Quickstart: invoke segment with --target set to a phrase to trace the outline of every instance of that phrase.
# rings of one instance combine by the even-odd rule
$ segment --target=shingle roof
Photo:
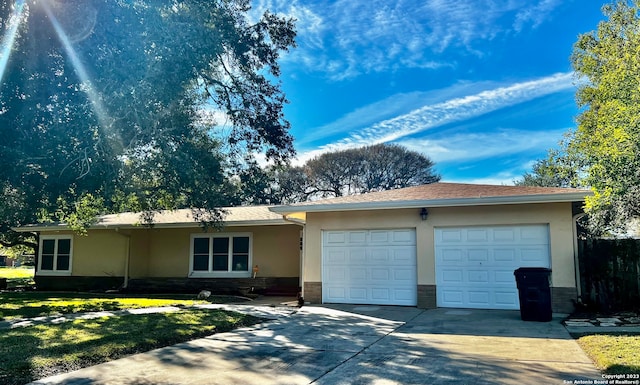
[[[223,225],[228,226],[259,225],[271,225],[286,224],[290,223],[282,219],[282,215],[270,211],[268,206],[251,206],[249,207],[234,207],[222,208],[226,213],[223,217]],[[192,209],[181,209],[177,210],[166,210],[156,213],[153,219],[153,223],[154,227],[198,227],[200,222],[195,220]],[[99,217],[97,223],[90,227],[95,229],[106,228],[129,228],[141,225],[141,213],[127,212],[123,213],[106,215]],[[15,229],[19,231],[65,230],[68,227],[64,224],[42,224],[25,226]]]
[[[489,204],[534,203],[568,201],[582,201],[586,195],[591,193],[587,190],[564,188],[520,186],[489,185],[454,183],[434,183],[418,186],[333,198],[275,207],[270,210],[280,213],[289,213],[299,211],[325,211],[337,209],[394,208],[403,207]]]
[[[225,225],[233,225],[242,224],[250,222],[270,222],[274,221],[278,222],[282,221],[282,216],[270,211],[267,206],[252,206],[248,207],[235,207],[223,208],[224,212],[223,219]],[[166,210],[156,213],[153,219],[154,225],[186,225],[190,224],[197,225],[201,222],[195,220],[192,209],[180,209],[178,210]],[[111,214],[100,217],[95,227],[115,227],[119,225],[130,225],[140,223],[140,213],[126,212],[127,213]]]

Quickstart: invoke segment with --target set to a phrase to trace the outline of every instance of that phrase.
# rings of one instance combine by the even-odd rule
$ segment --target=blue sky
[[[575,127],[574,118],[578,111],[574,101],[576,78],[572,72],[569,58],[578,34],[596,29],[598,22],[604,18],[600,10],[604,2],[591,0],[286,0],[257,0],[252,2],[256,11],[268,10],[297,18],[298,47],[282,58],[282,83],[290,102],[284,111],[292,126],[299,163],[324,152],[378,143],[397,143],[431,157],[444,181],[477,183],[510,184],[531,168],[534,161],[544,157],[548,149],[557,147],[565,132]]]

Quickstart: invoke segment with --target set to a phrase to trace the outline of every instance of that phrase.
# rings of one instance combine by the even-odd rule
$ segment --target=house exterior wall
[[[567,297],[567,291],[576,292],[574,262],[572,210],[570,203],[550,203],[548,204],[530,204],[428,208],[429,214],[427,221],[422,221],[419,215],[420,209],[406,209],[307,213],[307,219],[303,266],[304,288],[313,288],[310,293],[304,292],[305,300],[312,302],[320,302],[322,290],[322,230],[329,230],[411,228],[416,228],[417,246],[417,290],[424,295],[435,296],[436,284],[434,236],[435,227],[457,226],[549,224],[552,279],[552,287],[561,289],[554,291]],[[421,307],[432,307],[436,298],[423,298],[419,295],[418,302]],[[556,310],[564,309],[556,300]]]
[[[205,232],[198,228],[185,228],[181,229],[145,229],[132,232],[131,266],[130,273],[131,278],[154,277],[187,277],[189,273],[189,259],[191,235],[195,234],[218,233],[214,230]],[[273,277],[298,277],[300,271],[299,262],[300,256],[299,243],[301,227],[296,225],[274,225],[270,226],[228,227],[221,233],[251,233],[253,245],[252,250],[252,264],[259,266],[258,276]]]
[[[176,285],[181,285],[187,280],[198,281],[188,277],[192,234],[204,234],[201,228],[188,228],[164,229],[146,228],[122,230],[89,230],[86,236],[78,235],[71,232],[43,232],[42,235],[70,235],[73,240],[71,275],[66,277],[55,277],[39,274],[39,287],[46,289],[92,289],[92,282],[101,287],[105,285],[117,287],[123,283],[128,254],[129,278],[133,280],[140,280],[166,278]],[[275,281],[266,278],[288,278],[287,282],[297,282],[300,274],[300,226],[292,225],[229,227],[220,232],[212,230],[207,233],[251,233],[252,241],[252,265],[259,265],[257,276],[265,279],[262,285],[272,285]],[[200,282],[211,282],[216,279],[207,279]],[[243,280],[228,280],[232,283],[237,283]]]

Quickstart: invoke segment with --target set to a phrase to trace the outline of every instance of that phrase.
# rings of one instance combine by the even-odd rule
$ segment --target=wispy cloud
[[[573,88],[573,73],[562,73],[535,80],[523,82],[448,100],[439,103],[426,105],[410,112],[372,125],[363,129],[350,133],[346,138],[324,146],[321,150],[330,151],[358,147],[365,145],[397,141],[402,138],[450,123],[459,122],[489,113],[503,108],[521,103],[547,95]]]
[[[513,26],[515,31],[519,32],[529,24],[533,28],[535,28],[542,24],[546,19],[547,21],[554,10],[561,5],[561,0],[542,0],[540,1],[536,1],[524,7],[517,12]]]
[[[488,132],[463,133],[455,134],[445,133],[433,138],[403,140],[396,142],[411,150],[419,152],[428,156],[438,164],[455,163],[466,163],[477,160],[493,158],[513,154],[539,151],[539,149],[548,149],[556,146],[568,128],[548,130],[543,133],[533,133],[529,130],[504,128]]]
[[[535,28],[545,20],[559,4],[560,0],[513,0],[509,1],[483,0],[398,0],[394,1],[382,0],[357,1],[349,0],[327,1],[296,0],[260,0],[253,3],[257,13],[267,9],[296,18],[297,22],[299,47],[287,56],[286,60],[303,65],[308,70],[326,73],[329,78],[338,80],[355,77],[361,74],[386,71],[401,68],[426,68],[433,69],[456,66],[450,59],[443,59],[440,54],[451,48],[464,51],[480,53],[474,45],[478,42],[490,40],[509,31],[504,27],[511,25],[516,33],[529,26]]]

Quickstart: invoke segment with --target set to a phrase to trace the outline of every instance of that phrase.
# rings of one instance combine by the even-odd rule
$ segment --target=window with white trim
[[[38,274],[45,275],[70,275],[72,263],[72,236],[64,235],[66,236],[41,236],[39,244]]]
[[[190,277],[208,277],[212,276],[223,277],[250,277],[251,273],[251,258],[252,238],[250,233],[228,233],[224,234],[192,234],[191,239],[190,268]]]

